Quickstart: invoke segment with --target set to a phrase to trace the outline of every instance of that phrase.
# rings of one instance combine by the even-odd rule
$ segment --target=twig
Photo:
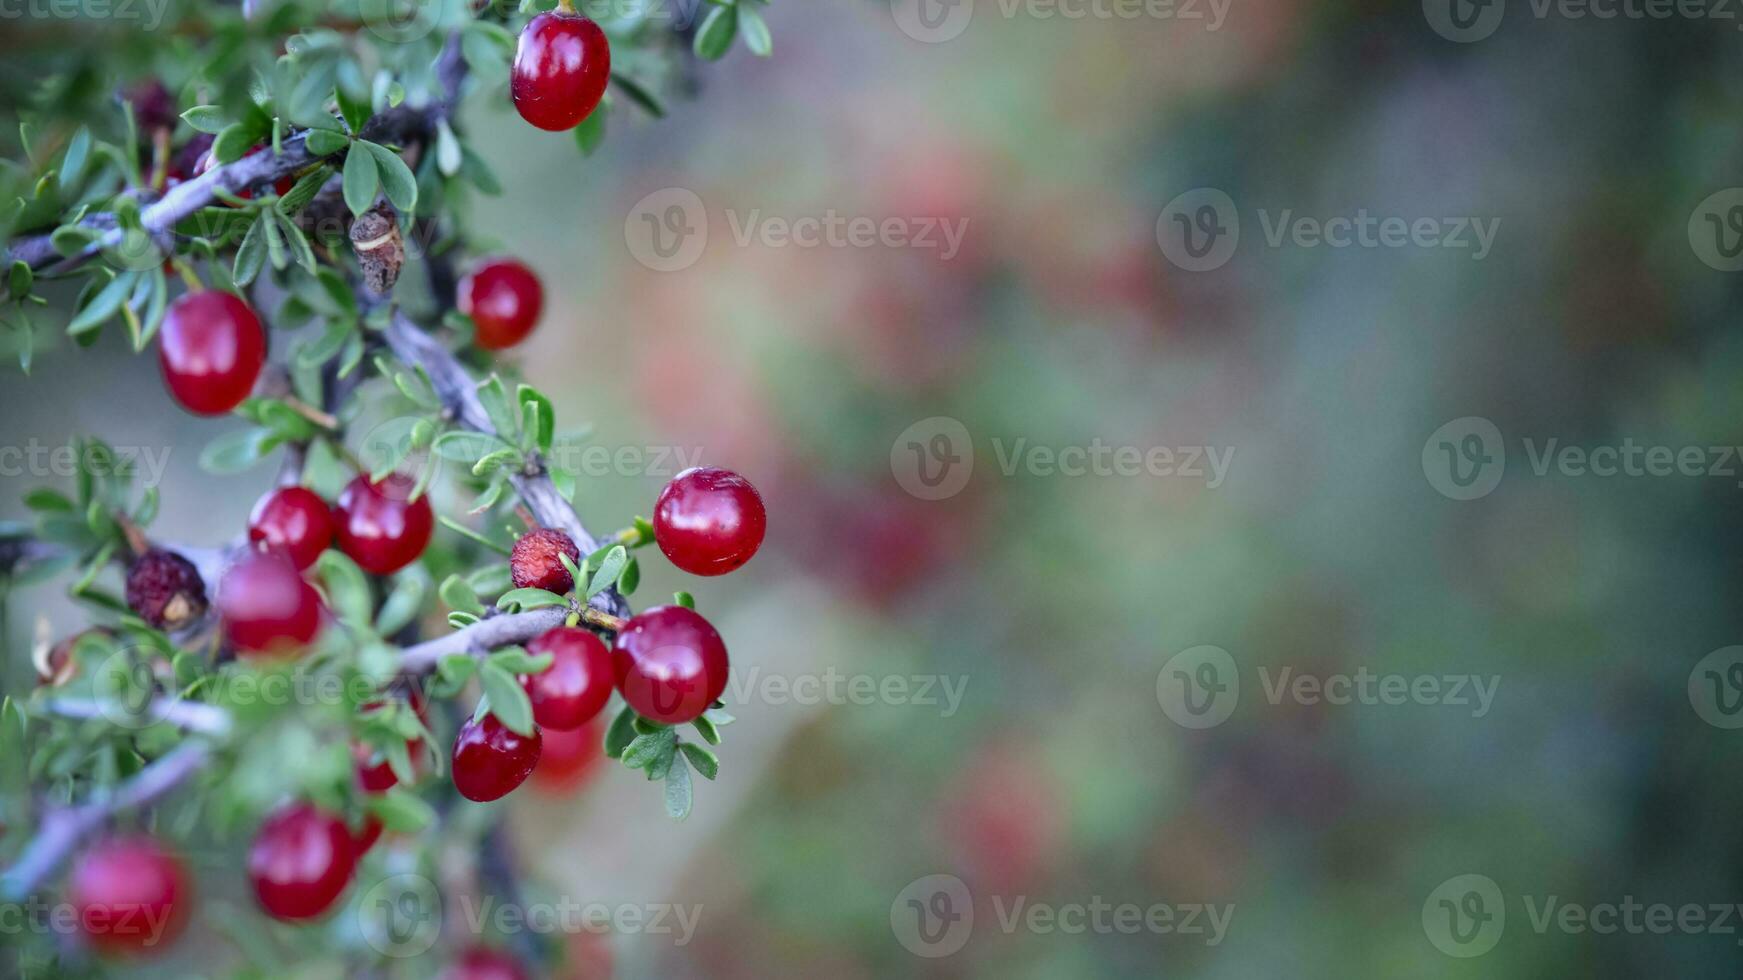
[[[150,804],[202,769],[211,755],[211,747],[204,740],[190,739],[146,767],[129,780],[118,785],[112,793],[78,806],[53,812],[45,816],[37,835],[0,881],[0,891],[13,901],[25,899],[38,884],[55,870],[69,853],[85,838],[103,828],[114,814]]]
[[[76,719],[113,718],[119,716],[137,718],[146,723],[166,722],[184,730],[216,737],[227,735],[232,725],[229,713],[221,707],[200,702],[170,698],[156,698],[142,711],[136,713],[115,702],[78,698],[57,698],[34,705],[33,709],[63,717]]]

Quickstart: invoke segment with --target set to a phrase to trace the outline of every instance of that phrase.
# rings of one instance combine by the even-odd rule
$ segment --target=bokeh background
[[[510,192],[473,210],[471,229],[538,268],[551,297],[542,328],[515,358],[570,424],[593,423],[592,445],[646,453],[581,478],[577,510],[601,530],[648,511],[675,449],[743,472],[765,492],[771,532],[755,563],[705,588],[653,559],[638,600],[693,587],[728,639],[737,671],[720,781],[699,784],[693,817],[674,826],[639,775],[600,764],[574,789],[511,803],[519,855],[549,891],[587,901],[700,905],[693,938],[615,933],[582,950],[632,977],[1736,976],[1742,923],[1596,934],[1532,922],[1545,903],[1723,905],[1743,901],[1742,736],[1697,692],[1737,658],[1699,662],[1743,637],[1736,610],[1741,468],[1653,477],[1533,470],[1530,445],[1718,447],[1743,443],[1737,274],[1713,267],[1696,211],[1743,179],[1739,23],[1719,16],[1598,19],[1511,3],[1491,35],[1452,41],[1420,5],[1242,0],[1200,16],[1045,16],[1051,5],[977,0],[955,34],[928,41],[883,0],[807,0],[768,7],[775,57],[734,50],[662,123],[615,112],[603,150],[583,160],[567,137],[535,133],[484,93],[464,113]],[[54,444],[89,431],[120,445],[171,446],[158,534],[207,546],[227,540],[273,472],[213,479],[196,466],[198,448],[222,425],[172,411],[149,358],[130,357],[114,333],[94,350],[41,353],[33,375],[0,374],[0,415],[9,441]],[[1262,681],[1287,667],[1297,674],[1499,678],[1492,705],[1272,702]],[[1316,246],[1266,238],[1279,214],[1324,218],[1369,215],[1496,222],[1493,248]],[[1003,928],[1015,900],[1032,904],[1233,905],[1225,936]],[[828,215],[967,222],[961,249],[740,242],[738,224]],[[1211,447],[1230,460],[1225,478],[1056,474],[1000,461],[1023,446]],[[1170,658],[1206,644],[1226,650],[1241,680],[1238,702],[1222,724],[1190,729],[1162,710]],[[1235,253],[1214,269],[1183,268],[1164,251],[1170,201],[1198,187],[1226,193],[1241,224]],[[1480,956],[1449,956],[1433,925],[1441,884],[1471,873],[1493,880],[1505,906],[1505,933]],[[1470,416],[1491,421],[1505,446],[1505,474],[1486,496],[1455,500],[1433,467],[1437,429]],[[917,955],[905,888],[930,875],[955,875],[972,898],[973,931],[950,956]],[[797,703],[768,684],[829,674],[961,685],[961,703]],[[973,474],[944,500],[917,495],[903,433],[937,416],[960,422]],[[674,187],[696,195],[708,232],[683,269],[647,261],[647,195]],[[10,646],[22,650],[39,613],[67,631],[78,614],[45,588],[12,610]],[[0,516],[16,517],[28,479],[8,476]]]

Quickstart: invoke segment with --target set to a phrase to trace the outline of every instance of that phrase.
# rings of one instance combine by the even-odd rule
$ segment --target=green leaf
[[[425,576],[409,569],[396,577],[393,588],[376,617],[375,631],[382,636],[391,636],[399,631],[415,617],[424,600],[428,581]]]
[[[368,141],[359,141],[358,145],[368,151],[379,167],[381,186],[390,202],[404,214],[411,214],[415,209],[418,196],[417,181],[409,167],[400,156],[387,148]],[[348,194],[347,201],[351,200]]]
[[[711,61],[720,59],[730,48],[738,28],[737,6],[716,7],[710,12],[695,35],[694,50],[698,57]]]
[[[243,123],[236,123],[226,127],[218,133],[211,150],[214,159],[221,164],[227,164],[239,159],[247,153],[257,141],[258,133],[255,128]]]
[[[675,729],[663,728],[654,732],[638,735],[623,751],[622,760],[627,767],[632,769],[648,767],[661,762],[661,758],[674,754],[677,737]]]
[[[51,235],[51,244],[60,256],[70,257],[81,253],[99,237],[95,231],[75,224],[68,224],[57,228]]]
[[[367,98],[362,99],[356,98],[347,86],[338,86],[335,91],[336,100],[350,132],[355,133],[360,132],[371,116],[371,107]]]
[[[592,156],[604,140],[607,113],[599,106],[576,126],[574,133],[577,145],[584,156]]]
[[[740,32],[744,39],[747,47],[754,54],[760,57],[769,57],[772,53],[772,39],[765,21],[754,7],[742,4],[737,6]]]
[[[350,145],[350,139],[342,133],[326,130],[309,130],[306,142],[306,147],[311,154],[318,156],[327,156],[340,152]]]
[[[498,375],[492,374],[487,380],[477,385],[477,393],[488,418],[499,436],[506,441],[512,442],[518,427],[518,417],[511,407],[504,383]]]
[[[632,595],[639,585],[640,575],[639,561],[632,557],[626,564],[616,583],[619,593],[626,596]]]
[[[28,294],[34,281],[34,274],[28,264],[21,260],[16,260],[8,272],[8,289],[10,298],[16,301],[21,299]]]
[[[599,568],[594,574],[586,593],[589,598],[612,586],[623,572],[629,560],[627,549],[620,544],[610,548],[602,560]]]
[[[463,684],[476,673],[479,661],[467,654],[459,653],[445,656],[437,664],[438,675],[443,679],[455,684]]]
[[[695,610],[695,601],[693,596],[689,593],[685,591],[674,592],[674,601],[676,605],[689,609]]]
[[[204,447],[199,458],[200,466],[208,472],[217,475],[227,475],[245,471],[259,461],[277,445],[277,436],[268,429],[255,427],[224,434],[213,440]]]
[[[433,452],[441,458],[456,462],[471,464],[491,453],[509,447],[501,440],[486,434],[468,431],[450,430],[437,437],[432,446]]]
[[[24,505],[30,510],[48,513],[70,513],[74,511],[74,503],[63,494],[47,487],[30,491],[23,498]]]
[[[116,314],[137,281],[138,274],[134,272],[123,272],[115,277],[93,297],[73,319],[67,329],[68,335],[78,335],[97,328]]]
[[[695,719],[692,724],[708,743],[714,745],[721,745],[721,737],[717,728],[712,721],[703,716]]]
[[[680,744],[679,748],[687,759],[704,778],[711,780],[715,779],[719,770],[719,759],[711,752],[702,746],[686,742]]]
[[[400,833],[415,833],[434,823],[437,814],[430,804],[403,786],[394,786],[384,793],[366,795],[366,808],[381,824],[385,830]],[[399,748],[404,751],[403,741]]]
[[[489,699],[491,712],[507,727],[518,734],[531,735],[534,729],[531,705],[527,695],[514,675],[495,663],[487,661],[480,665],[478,674],[485,696]]]
[[[354,215],[360,215],[373,206],[379,187],[379,174],[375,155],[363,148],[369,145],[360,141],[347,154],[343,170],[343,198]]]
[[[369,585],[364,573],[353,561],[338,550],[330,549],[319,555],[315,567],[327,591],[328,604],[342,622],[355,628],[369,629],[371,623],[371,598]]]
[[[507,592],[498,599],[496,604],[499,609],[508,609],[512,606],[517,606],[524,611],[551,606],[564,605],[568,602],[563,596],[539,588],[518,588]]]
[[[255,279],[264,266],[268,253],[266,226],[270,219],[261,213],[250,227],[237,249],[233,269],[233,279],[239,285],[247,285]]]
[[[486,611],[484,606],[479,600],[475,592],[459,574],[450,574],[441,584],[438,590],[438,594],[441,600],[452,609],[477,615],[481,615]]]
[[[88,127],[80,126],[75,132],[70,142],[59,173],[59,186],[63,189],[74,186],[83,175],[91,146],[92,137]]]
[[[502,192],[502,186],[499,180],[484,159],[463,145],[461,149],[462,159],[461,174],[484,194],[488,196],[499,196]]]
[[[436,158],[439,172],[446,177],[452,177],[460,173],[463,161],[461,147],[446,118],[439,120],[437,128]]]
[[[471,473],[475,476],[485,476],[504,468],[518,468],[524,461],[519,449],[507,448],[492,452],[481,458],[472,466]]]
[[[534,656],[519,646],[508,646],[495,651],[487,658],[487,662],[494,664],[515,675],[542,673],[549,668],[554,659],[553,654],[545,653]]]
[[[538,413],[536,417],[536,429],[532,429],[534,445],[542,453],[549,453],[554,437],[554,408],[548,397],[532,386],[524,383],[518,386],[516,395],[524,417],[529,406],[535,406]]]
[[[665,775],[665,803],[668,816],[675,820],[681,821],[687,817],[691,811],[693,799],[692,784],[687,766],[682,755],[674,755],[669,768]]]
[[[511,549],[496,542],[474,530],[463,525],[445,515],[438,515],[439,522],[450,529],[475,542],[491,550],[506,556],[511,554]]]
[[[198,105],[185,110],[180,117],[198,132],[215,135],[223,131],[227,125],[225,113],[218,105]]]
[[[604,754],[611,759],[620,759],[624,752],[637,736],[633,724],[636,716],[630,707],[625,706],[614,718],[605,735]]]
[[[626,75],[614,72],[611,77],[611,81],[619,86],[630,100],[634,102],[655,118],[663,118],[666,114],[663,104],[651,91],[636,80]]]

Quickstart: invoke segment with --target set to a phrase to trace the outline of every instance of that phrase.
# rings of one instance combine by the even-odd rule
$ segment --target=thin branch
[[[196,701],[162,698],[155,699],[142,711],[133,711],[118,702],[79,698],[57,698],[34,705],[33,709],[71,719],[110,719],[123,718],[136,727],[145,727],[151,723],[166,722],[186,731],[217,737],[228,735],[232,725],[230,714],[221,707]]]
[[[465,427],[487,434],[498,435],[483,407],[471,375],[442,344],[397,310],[384,334],[388,344],[400,361],[424,367],[444,407]],[[529,472],[512,473],[509,478],[512,486],[541,525],[566,532],[584,555],[597,550],[601,543],[587,530],[568,501],[559,492],[539,464]],[[589,602],[594,608],[621,618],[630,615],[628,604],[613,587],[595,595]]]
[[[324,159],[335,159],[345,151],[323,158],[309,152],[306,146],[308,130],[299,130],[281,139],[281,153],[258,152],[220,166],[169,189],[161,198],[140,210],[141,226],[154,238],[164,240],[179,222],[220,200],[215,192],[220,188],[233,194],[297,174]],[[408,103],[375,116],[359,131],[359,138],[379,143],[404,143],[414,137],[427,138],[439,120],[448,117],[456,103],[464,71],[457,32],[451,35],[437,63],[444,97],[428,105],[413,107]],[[111,213],[97,213],[80,222],[103,233],[80,253],[62,259],[49,233],[20,239],[7,249],[5,264],[24,260],[34,271],[51,267],[53,272],[65,272],[121,242],[124,234]]]
[[[0,890],[13,902],[24,899],[59,866],[66,856],[84,839],[102,829],[116,813],[150,804],[202,769],[210,757],[211,747],[204,740],[190,739],[147,766],[132,778],[118,785],[112,793],[78,806],[53,812],[46,816],[35,838],[0,880]]]

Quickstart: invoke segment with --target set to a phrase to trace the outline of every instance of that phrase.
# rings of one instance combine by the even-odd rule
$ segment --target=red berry
[[[271,813],[259,829],[248,853],[248,872],[260,904],[270,915],[287,921],[317,917],[333,905],[350,880],[356,862],[353,841],[344,821],[307,803],[293,803]]]
[[[574,585],[573,578],[559,558],[559,554],[566,554],[578,566],[580,562],[580,551],[568,534],[549,528],[542,528],[528,533],[517,540],[511,551],[510,564],[512,582],[515,588],[537,588],[560,594],[567,593]]]
[[[372,483],[363,474],[352,480],[340,494],[334,513],[338,544],[342,550],[366,571],[380,576],[402,569],[418,558],[429,543],[435,522],[427,495],[410,500],[415,485],[411,477],[394,473],[378,483]]]
[[[441,973],[439,980],[529,980],[528,974],[523,970],[518,961],[507,953],[481,946],[473,946],[465,951]]]
[[[320,628],[321,606],[319,595],[300,575],[287,557],[277,551],[245,555],[226,571],[219,585],[218,608],[229,641],[242,652],[279,654],[300,652],[299,648],[312,641]]]
[[[550,653],[553,658],[551,665],[543,672],[521,676],[520,681],[531,702],[535,721],[540,727],[566,731],[578,728],[590,721],[603,709],[609,699],[614,680],[610,652],[598,637],[584,629],[558,626],[543,632],[527,644],[527,651],[534,655]]]
[[[220,415],[232,410],[250,395],[266,359],[266,338],[258,317],[244,301],[229,292],[206,290],[186,293],[170,305],[159,333],[159,361],[166,385],[173,398],[187,410],[198,415]]]
[[[457,305],[461,312],[471,317],[475,325],[475,343],[483,349],[498,350],[514,346],[532,332],[541,315],[543,303],[542,285],[536,274],[522,262],[508,257],[484,260],[462,279],[457,289]]]
[[[125,585],[126,600],[129,608],[155,628],[173,630],[190,623],[204,614],[208,606],[206,587],[195,566],[181,555],[154,547],[138,558],[128,570]]]
[[[603,735],[600,724],[596,721],[573,730],[547,729],[542,732],[543,743],[540,757],[531,778],[533,786],[543,792],[554,795],[566,794],[583,784],[603,755]]]
[[[551,132],[572,129],[594,110],[605,93],[610,74],[610,48],[605,34],[594,21],[571,13],[547,12],[531,19],[520,36],[512,68],[511,91],[518,112],[532,125]]]
[[[632,618],[618,634],[612,656],[616,683],[625,700],[640,716],[669,726],[697,719],[724,692],[728,678],[728,657],[724,643],[714,628],[700,614],[681,606],[654,607]]]
[[[673,564],[686,572],[707,576],[725,574],[747,563],[759,548],[766,530],[766,513],[762,499],[755,487],[738,474],[716,467],[696,467],[682,471],[663,488],[656,502],[653,520],[657,545]]]
[[[315,493],[299,485],[276,488],[258,501],[250,518],[248,534],[250,541],[282,549],[299,570],[307,569],[330,544],[333,534],[333,519],[328,505]]]
[[[186,924],[190,884],[179,860],[148,836],[113,838],[96,844],[82,857],[70,874],[67,888],[68,902],[78,913],[81,927],[91,945],[104,953],[133,953],[156,949],[171,942]]]
[[[468,720],[461,728],[456,738],[452,758],[452,773],[454,784],[462,796],[476,802],[489,802],[503,797],[521,784],[536,765],[541,751],[541,735],[536,727],[530,736],[519,735],[505,726],[492,714],[487,714],[480,720]]]

